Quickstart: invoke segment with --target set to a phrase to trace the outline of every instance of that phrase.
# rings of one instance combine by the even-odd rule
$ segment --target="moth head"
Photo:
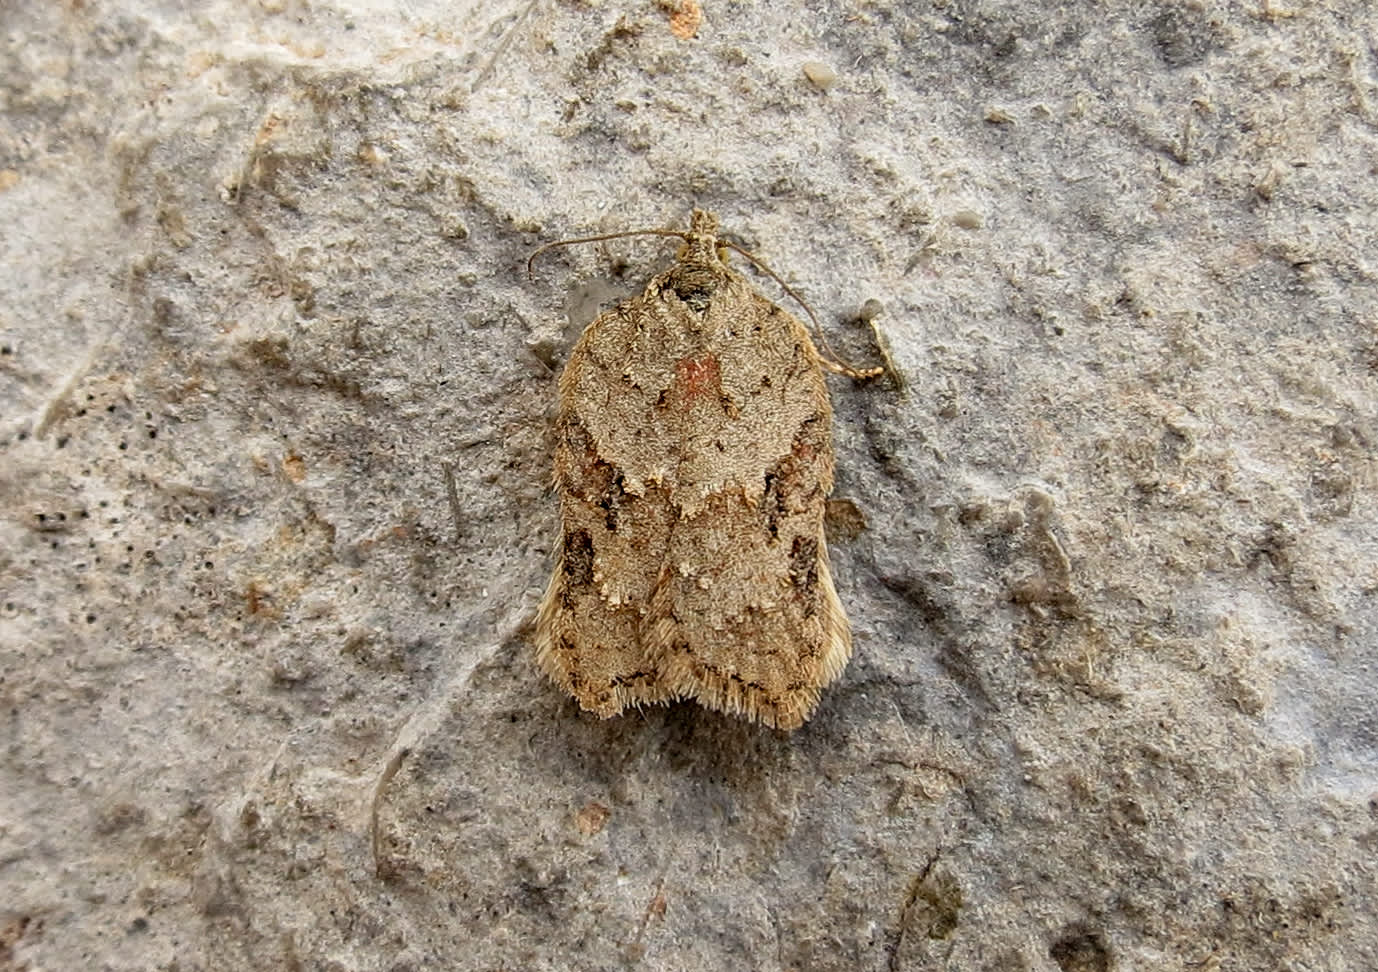
[[[719,222],[714,215],[703,210],[693,210],[689,232],[682,235],[685,242],[677,254],[677,261],[682,264],[705,269],[715,269],[726,265],[728,248],[718,237]]]

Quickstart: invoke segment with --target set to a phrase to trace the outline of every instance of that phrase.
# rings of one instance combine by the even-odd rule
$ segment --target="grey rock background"
[[[531,0],[508,4],[113,1],[0,7],[0,449],[0,969],[1026,969],[1372,969],[1377,967],[1378,717],[1376,713],[1378,324],[1378,16],[1367,2],[705,3],[695,38],[689,5]],[[834,382],[840,486],[870,526],[833,544],[834,569],[856,630],[857,656],[807,728],[786,736],[681,704],[601,723],[584,716],[535,672],[526,640],[558,527],[548,473],[555,375],[573,338],[609,296],[633,291],[670,258],[674,246],[647,238],[558,251],[527,281],[521,264],[535,245],[561,236],[684,223],[691,205],[704,206],[813,302],[841,355],[866,362],[876,351],[855,313],[870,298],[904,384]]]

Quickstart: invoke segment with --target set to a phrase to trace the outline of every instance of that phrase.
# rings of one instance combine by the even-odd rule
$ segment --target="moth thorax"
[[[668,274],[667,289],[673,292],[684,304],[697,313],[705,312],[714,294],[725,281],[724,275],[719,268],[703,265],[682,263]]]

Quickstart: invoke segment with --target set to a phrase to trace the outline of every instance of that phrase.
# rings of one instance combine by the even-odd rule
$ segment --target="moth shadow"
[[[643,786],[654,788],[666,782],[673,786],[688,783],[710,784],[744,796],[770,786],[784,774],[796,774],[823,749],[831,749],[829,728],[816,722],[793,732],[780,731],[682,701],[649,707],[604,720],[579,710],[572,700],[563,699],[547,714],[552,721],[551,745],[541,747],[544,756],[555,766],[580,767],[590,780],[614,785],[631,775]]]

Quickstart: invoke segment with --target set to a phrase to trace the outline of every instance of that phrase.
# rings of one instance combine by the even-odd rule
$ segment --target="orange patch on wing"
[[[698,358],[681,358],[676,364],[677,382],[686,406],[692,404],[697,398],[707,396],[717,399],[721,397],[721,369],[717,358],[710,353]]]

